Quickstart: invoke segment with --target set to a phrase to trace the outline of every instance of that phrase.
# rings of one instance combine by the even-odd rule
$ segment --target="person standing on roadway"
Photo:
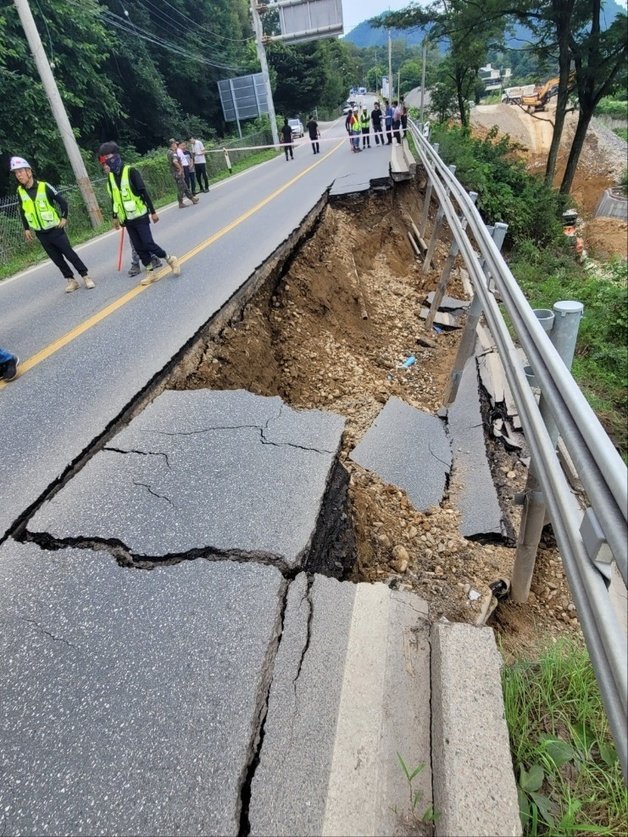
[[[284,123],[281,129],[282,144],[284,148],[286,162],[289,158],[288,155],[290,155],[290,159],[294,160],[292,137],[292,129],[288,123],[287,116],[284,120]]]
[[[360,152],[360,147],[361,125],[358,108],[356,106],[348,118],[347,122],[350,135],[351,148],[354,153]]]
[[[0,380],[6,382],[14,380],[17,376],[17,368],[20,362],[19,358],[7,350],[0,347]]]
[[[378,102],[375,102],[371,115],[371,120],[373,127],[373,131],[376,145],[379,145],[381,140],[381,145],[384,146],[384,138],[382,128],[382,119],[383,115]]]
[[[122,163],[119,146],[114,141],[101,144],[99,151],[99,162],[109,170],[107,188],[112,201],[113,225],[117,230],[122,224],[128,231],[129,237],[146,271],[146,276],[140,281],[140,285],[150,285],[155,278],[152,260],[153,255],[166,260],[175,276],[180,276],[180,266],[175,256],[167,254],[153,239],[150,227],[150,220],[157,224],[159,219],[141,176],[138,170]]]
[[[384,100],[385,108],[385,125],[387,140],[387,144],[392,144],[392,136],[393,114],[393,109],[390,104],[389,100]]]
[[[318,126],[318,124],[311,114],[306,126],[307,127],[313,150],[313,154],[317,154],[320,153],[320,146],[318,140],[320,137],[320,132]]]
[[[68,214],[68,205],[64,197],[48,183],[35,180],[30,164],[24,158],[13,156],[10,161],[10,170],[14,173],[18,183],[19,210],[26,240],[32,241],[33,231],[45,251],[67,280],[65,291],[69,293],[79,289],[79,283],[74,277],[70,263],[83,279],[86,289],[93,289],[95,284],[88,274],[88,269],[73,249],[65,231]]]
[[[167,153],[168,162],[177,188],[178,200],[179,208],[185,208],[186,204],[183,203],[183,198],[187,197],[193,204],[197,204],[199,200],[198,197],[192,195],[185,181],[184,170],[178,151],[178,144],[176,139],[173,138],[169,140],[169,149]]]
[[[190,137],[190,147],[193,155],[195,172],[199,188],[202,192],[209,193],[209,188],[206,167],[206,152],[203,144],[198,138]]]
[[[362,138],[362,149],[366,148],[366,147],[370,148],[370,119],[367,108],[364,106],[360,119]]]

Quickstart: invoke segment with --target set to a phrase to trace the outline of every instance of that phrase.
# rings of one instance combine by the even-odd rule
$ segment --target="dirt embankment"
[[[335,208],[329,205],[315,233],[295,257],[276,288],[263,288],[243,312],[242,319],[225,328],[218,338],[208,342],[197,368],[175,385],[179,388],[244,388],[262,395],[277,395],[296,408],[321,408],[340,413],[347,421],[340,458],[350,474],[350,506],[358,547],[353,580],[376,580],[415,590],[431,603],[433,617],[475,621],[483,600],[470,601],[471,589],[485,596],[490,582],[511,574],[514,551],[512,542],[480,542],[467,540],[458,533],[458,515],[446,494],[441,505],[424,514],[415,510],[404,493],[351,462],[347,457],[389,397],[395,395],[414,406],[432,412],[439,408],[460,336],[459,330],[430,336],[436,347],[427,349],[416,343],[422,329],[419,313],[427,292],[435,288],[449,245],[445,240],[438,244],[436,267],[423,276],[407,239],[409,220],[421,217],[420,199],[414,187],[397,189]],[[557,553],[551,543],[542,548],[530,606],[500,605],[497,622],[508,626],[512,641],[528,643],[535,636],[537,623],[553,633],[578,627]],[[527,472],[519,457],[496,445],[491,452],[492,468],[515,532],[519,510],[512,505],[513,494],[523,486]],[[447,293],[464,298],[463,287],[454,275]],[[411,353],[417,362],[406,371],[398,367]]]
[[[607,218],[594,218],[595,211],[605,190],[618,184],[627,164],[627,144],[594,121],[589,128],[571,191],[572,198],[585,221],[585,245],[591,256],[604,260],[616,255],[628,259],[628,228],[625,221]],[[482,135],[495,124],[501,133],[508,134],[513,140],[525,147],[528,170],[539,175],[544,173],[552,136],[555,105],[550,103],[545,112],[530,114],[516,105],[497,104],[475,107],[471,112],[472,126]],[[577,121],[577,113],[568,113],[566,119],[554,182],[557,188],[563,177]]]

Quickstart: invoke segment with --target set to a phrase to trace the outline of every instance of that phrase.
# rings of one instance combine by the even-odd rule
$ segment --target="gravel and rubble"
[[[408,221],[420,218],[420,198],[415,187],[405,185],[383,195],[373,195],[360,202],[327,206],[317,230],[296,255],[276,287],[264,287],[236,320],[205,345],[197,367],[173,383],[174,388],[245,388],[262,395],[279,395],[294,408],[321,408],[342,414],[346,421],[340,458],[350,477],[349,492],[358,556],[351,578],[355,581],[383,581],[396,588],[413,590],[429,602],[432,616],[477,623],[490,608],[492,582],[510,577],[514,555],[513,539],[468,540],[459,534],[457,513],[447,491],[441,504],[422,513],[414,508],[405,493],[349,460],[349,454],[391,395],[434,415],[442,405],[442,397],[461,333],[458,329],[425,335],[419,311],[437,281],[450,244],[445,238],[438,243],[434,268],[424,275],[407,241]],[[554,542],[542,544],[530,606],[501,602],[490,623],[505,626],[513,642],[532,643],[538,631],[554,634],[577,629],[577,621]],[[489,459],[511,532],[517,532],[520,509],[511,502],[524,485],[527,471],[520,452],[508,452],[500,441],[488,437]],[[455,270],[447,293],[465,299],[463,284]],[[401,365],[412,355],[417,360],[406,369]]]

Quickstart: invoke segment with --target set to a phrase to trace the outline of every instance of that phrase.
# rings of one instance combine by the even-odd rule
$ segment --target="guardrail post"
[[[429,209],[433,190],[433,186],[429,171],[426,168],[426,173],[428,180],[426,188],[423,210],[419,227],[419,231],[422,238],[424,236],[429,215]],[[439,148],[439,144],[434,142],[433,147],[435,154],[438,154]],[[436,176],[434,172],[432,172],[432,176]]]
[[[440,233],[441,226],[445,215],[444,207],[441,204],[437,212],[431,237],[423,265],[422,269],[424,274],[430,268],[431,262]],[[455,164],[448,167],[452,175],[455,175],[456,168]],[[445,194],[449,195],[449,189],[447,189]]]
[[[465,327],[445,394],[443,400],[446,406],[450,405],[455,400],[462,375],[467,361],[474,349],[477,328],[482,311],[482,305],[480,296],[476,291],[469,307]],[[491,236],[495,237],[496,231],[494,227],[491,232]],[[501,244],[503,243],[505,232],[503,237],[500,233]]]
[[[511,599],[522,604],[528,600],[538,549],[546,514],[545,498],[540,486],[533,463],[531,461],[524,496],[524,504],[511,582]],[[571,369],[577,338],[579,324],[583,311],[583,304],[573,301],[560,301],[553,306],[554,320],[549,336],[567,369]],[[539,402],[539,409],[553,445],[557,443],[559,432],[546,399],[541,395]]]
[[[436,314],[444,296],[452,269],[459,251],[459,246],[455,238],[454,238],[444,267],[434,293],[434,297],[427,317],[425,327],[428,332],[431,330]],[[478,196],[478,192],[469,192],[470,201],[475,204]],[[464,215],[461,219],[461,225],[464,230],[467,224],[467,219]]]
[[[503,246],[508,228],[507,224],[500,222],[496,222],[493,229],[492,235],[497,247],[501,252]],[[487,274],[488,280],[488,290],[493,291],[495,287],[494,282],[494,278],[490,273]]]

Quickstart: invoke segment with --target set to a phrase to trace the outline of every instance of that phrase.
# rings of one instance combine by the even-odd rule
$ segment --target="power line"
[[[246,38],[234,38],[214,32],[207,27],[194,21],[195,28],[200,29],[207,33],[213,37],[234,43],[244,44],[255,40],[253,35]],[[171,24],[171,19],[167,17],[167,13],[160,10],[156,4],[150,0],[139,0],[139,2],[146,6],[146,4],[150,5],[153,9]],[[190,18],[170,4],[167,0],[163,0],[164,3],[185,21],[187,26],[190,22]]]
[[[97,17],[103,22],[138,38],[154,44],[190,60],[219,69],[235,72],[239,72],[243,68],[207,58],[197,53],[190,52],[179,45],[168,41],[125,18],[120,17],[109,9],[100,5],[96,8],[90,8],[88,4],[82,4],[72,0],[65,0],[70,4]]]

